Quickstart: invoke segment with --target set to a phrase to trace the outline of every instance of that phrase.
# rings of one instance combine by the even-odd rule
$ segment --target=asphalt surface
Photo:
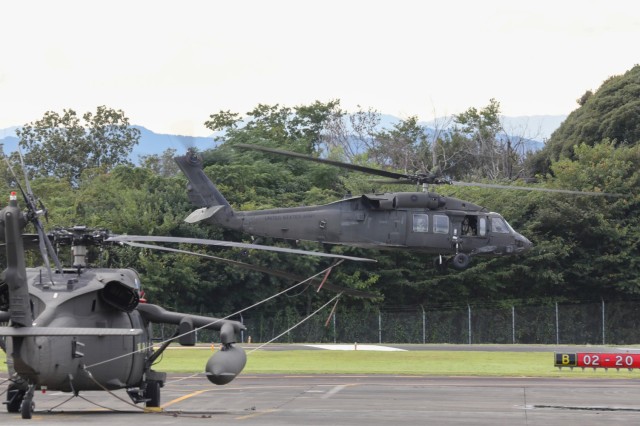
[[[44,424],[78,424],[107,425],[131,423],[155,425],[192,424],[241,425],[384,425],[394,424],[481,425],[507,424],[512,425],[566,425],[637,424],[640,420],[640,385],[634,380],[580,379],[404,377],[378,376],[296,376],[268,375],[241,377],[225,387],[214,387],[203,377],[184,377],[173,375],[162,390],[163,412],[145,412],[130,405],[123,390],[112,395],[102,392],[84,392],[82,398],[55,392],[35,395],[36,409],[32,420],[22,420],[19,414],[0,413],[0,423],[4,425],[22,424],[29,422]]]
[[[19,415],[0,410],[0,425],[16,425],[31,422],[38,424],[75,424],[108,425],[130,423],[156,425],[190,424],[209,425],[391,425],[395,424],[476,425],[588,425],[640,423],[640,381],[633,379],[580,378],[579,372],[572,372],[561,378],[489,378],[467,377],[319,375],[309,376],[262,375],[242,375],[227,386],[214,386],[203,376],[170,375],[166,385],[162,390],[162,409],[158,412],[144,412],[142,407],[133,405],[123,389],[112,394],[104,392],[83,392],[79,396],[58,392],[36,393],[33,420],[23,420]],[[6,373],[0,373],[0,383],[6,379]]]

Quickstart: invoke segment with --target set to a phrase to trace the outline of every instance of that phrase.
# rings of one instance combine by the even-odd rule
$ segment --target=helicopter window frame
[[[483,237],[486,236],[487,232],[487,222],[486,217],[482,216],[478,218],[478,235]]]
[[[450,227],[450,221],[448,215],[443,215],[437,214],[433,216],[433,232],[439,234],[448,234]]]
[[[413,224],[413,232],[420,233],[425,233],[429,231],[429,214],[419,213],[421,214],[413,214],[412,222]]]

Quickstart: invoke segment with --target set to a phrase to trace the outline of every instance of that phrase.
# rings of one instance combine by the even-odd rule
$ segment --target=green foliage
[[[174,176],[178,174],[180,170],[173,158],[175,157],[177,150],[173,148],[169,148],[160,155],[155,154],[151,155],[141,156],[140,161],[141,167],[149,169],[156,174],[167,177]]]
[[[128,156],[132,149],[138,142],[140,135],[139,130],[132,127],[123,112],[100,106],[95,113],[87,112],[81,118],[71,109],[64,110],[62,114],[50,111],[46,113],[42,119],[25,125],[16,131],[20,146],[26,150],[25,163],[32,176],[51,176],[63,179],[75,185],[84,170],[90,168],[103,168],[106,172],[118,164],[128,164]]]
[[[500,121],[500,103],[492,98],[487,106],[479,110],[473,107],[462,113],[454,116],[454,130],[450,138],[440,141],[439,148],[444,154],[441,161],[443,170],[457,179],[511,179],[518,174],[513,171],[518,170],[523,159],[517,153],[516,147],[520,140],[514,135],[506,135]],[[516,141],[512,142],[513,137]]]
[[[431,152],[424,126],[419,125],[417,117],[414,116],[393,125],[391,130],[381,130],[375,136],[376,143],[368,152],[369,156],[379,165],[389,166],[393,169],[403,170],[406,173],[428,170],[432,164],[431,156]]]
[[[379,262],[370,266],[348,261],[331,271],[329,283],[379,293],[377,300],[367,301],[343,295],[338,308],[355,308],[370,313],[382,306],[464,306],[468,303],[507,303],[513,300],[575,300],[623,299],[640,293],[639,222],[640,148],[635,144],[606,139],[572,145],[572,156],[551,162],[549,177],[538,186],[615,193],[624,197],[591,197],[459,187],[439,187],[438,191],[502,213],[511,225],[534,243],[534,249],[525,256],[500,258],[475,257],[469,269],[438,274],[433,267],[433,254],[367,251],[341,246],[323,248],[335,253],[374,258]],[[318,155],[325,147],[327,126],[343,118],[336,102],[318,103],[294,108],[258,105],[241,126],[239,115],[222,111],[206,123],[211,130],[224,130],[219,147],[202,153],[206,172],[236,210],[248,210],[330,203],[350,192],[354,197],[373,190],[369,177],[320,164],[232,148],[238,143],[255,143]],[[159,157],[147,158],[141,167],[101,161],[77,165],[72,154],[64,173],[44,172],[50,163],[40,163],[31,186],[50,212],[46,227],[82,225],[109,229],[115,233],[186,236],[250,242],[250,236],[216,227],[186,225],[182,220],[194,209],[185,195],[186,179],[171,166],[171,151]],[[118,247],[104,257],[108,266],[133,267],[141,273],[149,301],[183,311],[226,316],[292,286],[292,281],[197,257]],[[457,118],[460,132],[435,141],[424,139],[416,119],[408,119],[378,134],[370,149],[352,156],[353,163],[376,167],[377,160],[401,169],[432,163],[432,143],[436,143],[437,163],[461,174],[479,165],[472,162],[484,158],[452,153],[457,149],[483,148],[496,142],[498,104],[494,100],[484,111],[471,109]],[[181,248],[296,274],[303,279],[332,265],[329,260],[273,253],[185,246]],[[277,301],[269,302],[245,314],[245,318],[278,317],[283,322],[299,320],[334,296],[303,285]],[[86,133],[74,113],[67,111],[65,117],[47,116],[47,120],[24,130],[25,139],[41,132],[54,144],[73,136],[84,143],[105,133]],[[15,188],[14,179],[4,165],[0,167],[3,189]],[[26,157],[34,159],[43,154],[42,147],[25,143]],[[416,190],[412,187],[377,187],[381,191]],[[393,152],[394,145],[411,153],[411,163],[400,153]],[[341,158],[345,153],[336,146],[327,154]],[[491,165],[503,172],[503,157]],[[317,244],[307,243],[298,248],[321,249]],[[586,108],[600,92],[584,99]],[[289,245],[266,239],[260,243]]]
[[[611,77],[594,93],[587,92],[579,101],[580,107],[571,113],[556,131],[552,135],[541,152],[531,159],[534,172],[541,173],[546,173],[550,164],[562,158],[576,158],[574,147],[583,143],[592,146],[606,139],[612,141],[616,146],[626,144],[637,144],[640,140],[640,65],[637,65],[622,75]]]
[[[310,105],[304,105],[291,108],[277,105],[271,106],[260,104],[248,113],[243,127],[239,128],[240,117],[238,113],[224,111],[211,115],[205,126],[214,131],[223,131],[224,135],[219,139],[224,142],[257,143],[262,141],[292,150],[311,154],[318,151],[322,138],[322,133],[328,121],[335,117],[341,116],[342,112],[339,107],[339,101],[335,100],[325,103],[317,101]]]

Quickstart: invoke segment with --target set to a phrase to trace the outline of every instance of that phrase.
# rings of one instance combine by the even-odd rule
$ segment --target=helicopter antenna
[[[16,181],[16,183],[24,199],[28,209],[26,217],[34,226],[38,234],[38,240],[41,255],[49,273],[50,280],[53,282],[53,275],[49,259],[49,255],[53,259],[58,271],[62,272],[62,267],[60,262],[51,243],[45,233],[43,225],[38,216],[44,215],[47,218],[46,210],[42,204],[34,195],[31,189],[27,173],[24,164],[24,160],[20,149],[18,149],[21,164],[24,173],[26,192],[20,183],[7,157],[5,157],[5,161],[11,173]],[[37,208],[40,203],[40,209]]]

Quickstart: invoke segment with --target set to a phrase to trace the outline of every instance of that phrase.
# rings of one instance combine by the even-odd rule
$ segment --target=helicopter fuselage
[[[205,221],[259,236],[337,244],[366,248],[396,250],[408,250],[434,254],[507,255],[521,253],[529,249],[532,244],[527,239],[512,229],[502,216],[478,205],[454,198],[440,196],[434,193],[399,193],[371,194],[346,199],[320,206],[233,212],[223,207]]]
[[[480,255],[502,256],[527,252],[533,245],[528,239],[513,230],[502,216],[483,207],[466,201],[429,192],[409,192],[370,194],[348,198],[325,205],[252,211],[235,211],[203,170],[202,159],[195,153],[190,151],[187,155],[176,157],[175,161],[188,179],[187,193],[192,203],[199,207],[184,220],[191,223],[204,222],[245,232],[255,236],[314,241],[326,244],[338,244],[364,248],[411,251],[436,254],[436,266],[444,268],[449,261],[458,269],[466,269],[469,265],[471,256]]]
[[[139,284],[137,273],[129,269],[90,269],[79,273],[70,271],[54,274],[52,283],[45,268],[28,268],[27,275],[33,321],[32,327],[21,328],[7,338],[7,361],[9,372],[15,374],[40,388],[64,391],[115,389],[138,386],[142,382],[145,369],[145,361],[153,351],[147,323],[132,304]],[[76,328],[74,336],[59,334],[61,329]],[[35,336],[28,336],[30,329],[34,330]],[[104,329],[101,334],[95,329]]]

